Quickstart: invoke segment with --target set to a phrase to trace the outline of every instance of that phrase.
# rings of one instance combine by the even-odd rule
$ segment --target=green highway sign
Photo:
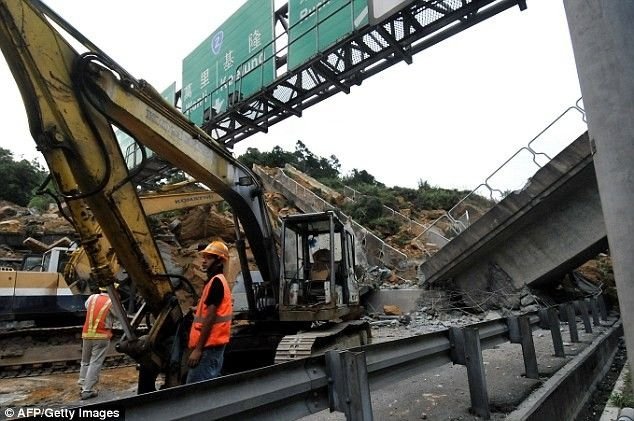
[[[275,75],[274,24],[274,0],[249,0],[183,60],[182,81],[182,110],[194,123],[201,125],[210,114],[224,112],[230,103],[248,97],[273,82]]]
[[[368,0],[289,0],[289,35],[288,66],[289,70],[294,70],[345,37],[368,24]]]
[[[176,82],[174,82],[170,85],[160,94],[170,105],[175,106],[176,100]]]
[[[369,7],[370,23],[373,25],[377,24],[387,17],[397,12],[414,1],[415,0],[369,0]]]

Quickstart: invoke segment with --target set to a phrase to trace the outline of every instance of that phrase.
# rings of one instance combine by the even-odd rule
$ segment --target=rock
[[[2,206],[4,207],[0,207],[0,220],[2,220],[16,216],[18,214],[18,210],[15,208],[11,206]]]
[[[388,281],[393,277],[392,271],[384,267],[373,266],[367,269],[363,275],[365,282],[375,285],[380,285],[384,282]]]
[[[394,315],[398,316],[402,315],[401,309],[398,306],[394,305],[385,305],[384,304],[383,309],[385,315]]]
[[[539,310],[540,307],[536,304],[532,304],[534,305],[525,306],[527,307],[522,308],[522,312],[525,313],[527,313]]]
[[[500,314],[494,311],[490,311],[484,316],[484,320],[486,320],[486,321],[499,319],[501,317]]]
[[[535,299],[532,295],[528,294],[521,298],[520,303],[522,307],[524,307],[532,304],[535,303]]]
[[[176,218],[168,224],[168,228],[171,232],[175,233],[179,231],[181,227],[182,223],[182,222],[180,219]]]
[[[235,242],[235,230],[233,220],[225,216],[215,212],[211,212],[208,206],[192,208],[183,219],[180,232],[181,241],[192,240],[198,240],[212,237],[219,237],[226,242]]]
[[[12,219],[13,220],[8,220],[0,222],[0,232],[7,233],[19,233],[22,228],[22,224],[18,220]]]
[[[400,279],[396,274],[392,273],[390,277],[387,280],[387,282],[393,285],[396,284],[400,283],[401,281]]]

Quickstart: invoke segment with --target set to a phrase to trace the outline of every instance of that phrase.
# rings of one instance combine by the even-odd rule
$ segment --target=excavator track
[[[371,335],[371,331],[368,323],[364,321],[352,321],[333,324],[330,323],[309,331],[284,336],[277,347],[275,358],[275,363],[281,363],[307,357],[325,352],[325,351],[335,349],[343,349],[367,344]]]
[[[35,376],[55,373],[79,371],[82,351],[81,326],[72,326],[59,328],[34,328],[12,331],[0,332],[0,378],[9,378]],[[103,366],[110,367],[130,366],[136,363],[131,358],[116,351],[113,347],[122,333],[116,329]]]

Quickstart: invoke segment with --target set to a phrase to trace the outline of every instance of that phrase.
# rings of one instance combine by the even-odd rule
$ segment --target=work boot
[[[85,400],[93,398],[98,396],[98,395],[97,391],[82,391],[80,394],[80,398],[81,400]]]

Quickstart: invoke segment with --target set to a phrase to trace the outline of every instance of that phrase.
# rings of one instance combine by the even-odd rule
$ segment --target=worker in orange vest
[[[78,384],[81,385],[80,398],[83,400],[96,397],[98,394],[94,388],[98,381],[100,372],[107,353],[112,335],[113,314],[111,312],[112,302],[107,292],[106,288],[99,288],[100,293],[91,295],[86,301],[85,305],[87,310],[82,333],[82,355],[80,372]],[[115,291],[118,286],[115,282]]]
[[[188,347],[191,352],[187,362],[189,368],[186,383],[191,383],[211,379],[219,376],[222,368],[225,345],[229,343],[232,313],[232,302],[231,291],[223,272],[224,266],[229,260],[229,251],[226,245],[221,241],[213,241],[200,252],[202,259],[201,268],[208,274],[208,280],[205,284],[195,312],[194,320],[189,334]]]

